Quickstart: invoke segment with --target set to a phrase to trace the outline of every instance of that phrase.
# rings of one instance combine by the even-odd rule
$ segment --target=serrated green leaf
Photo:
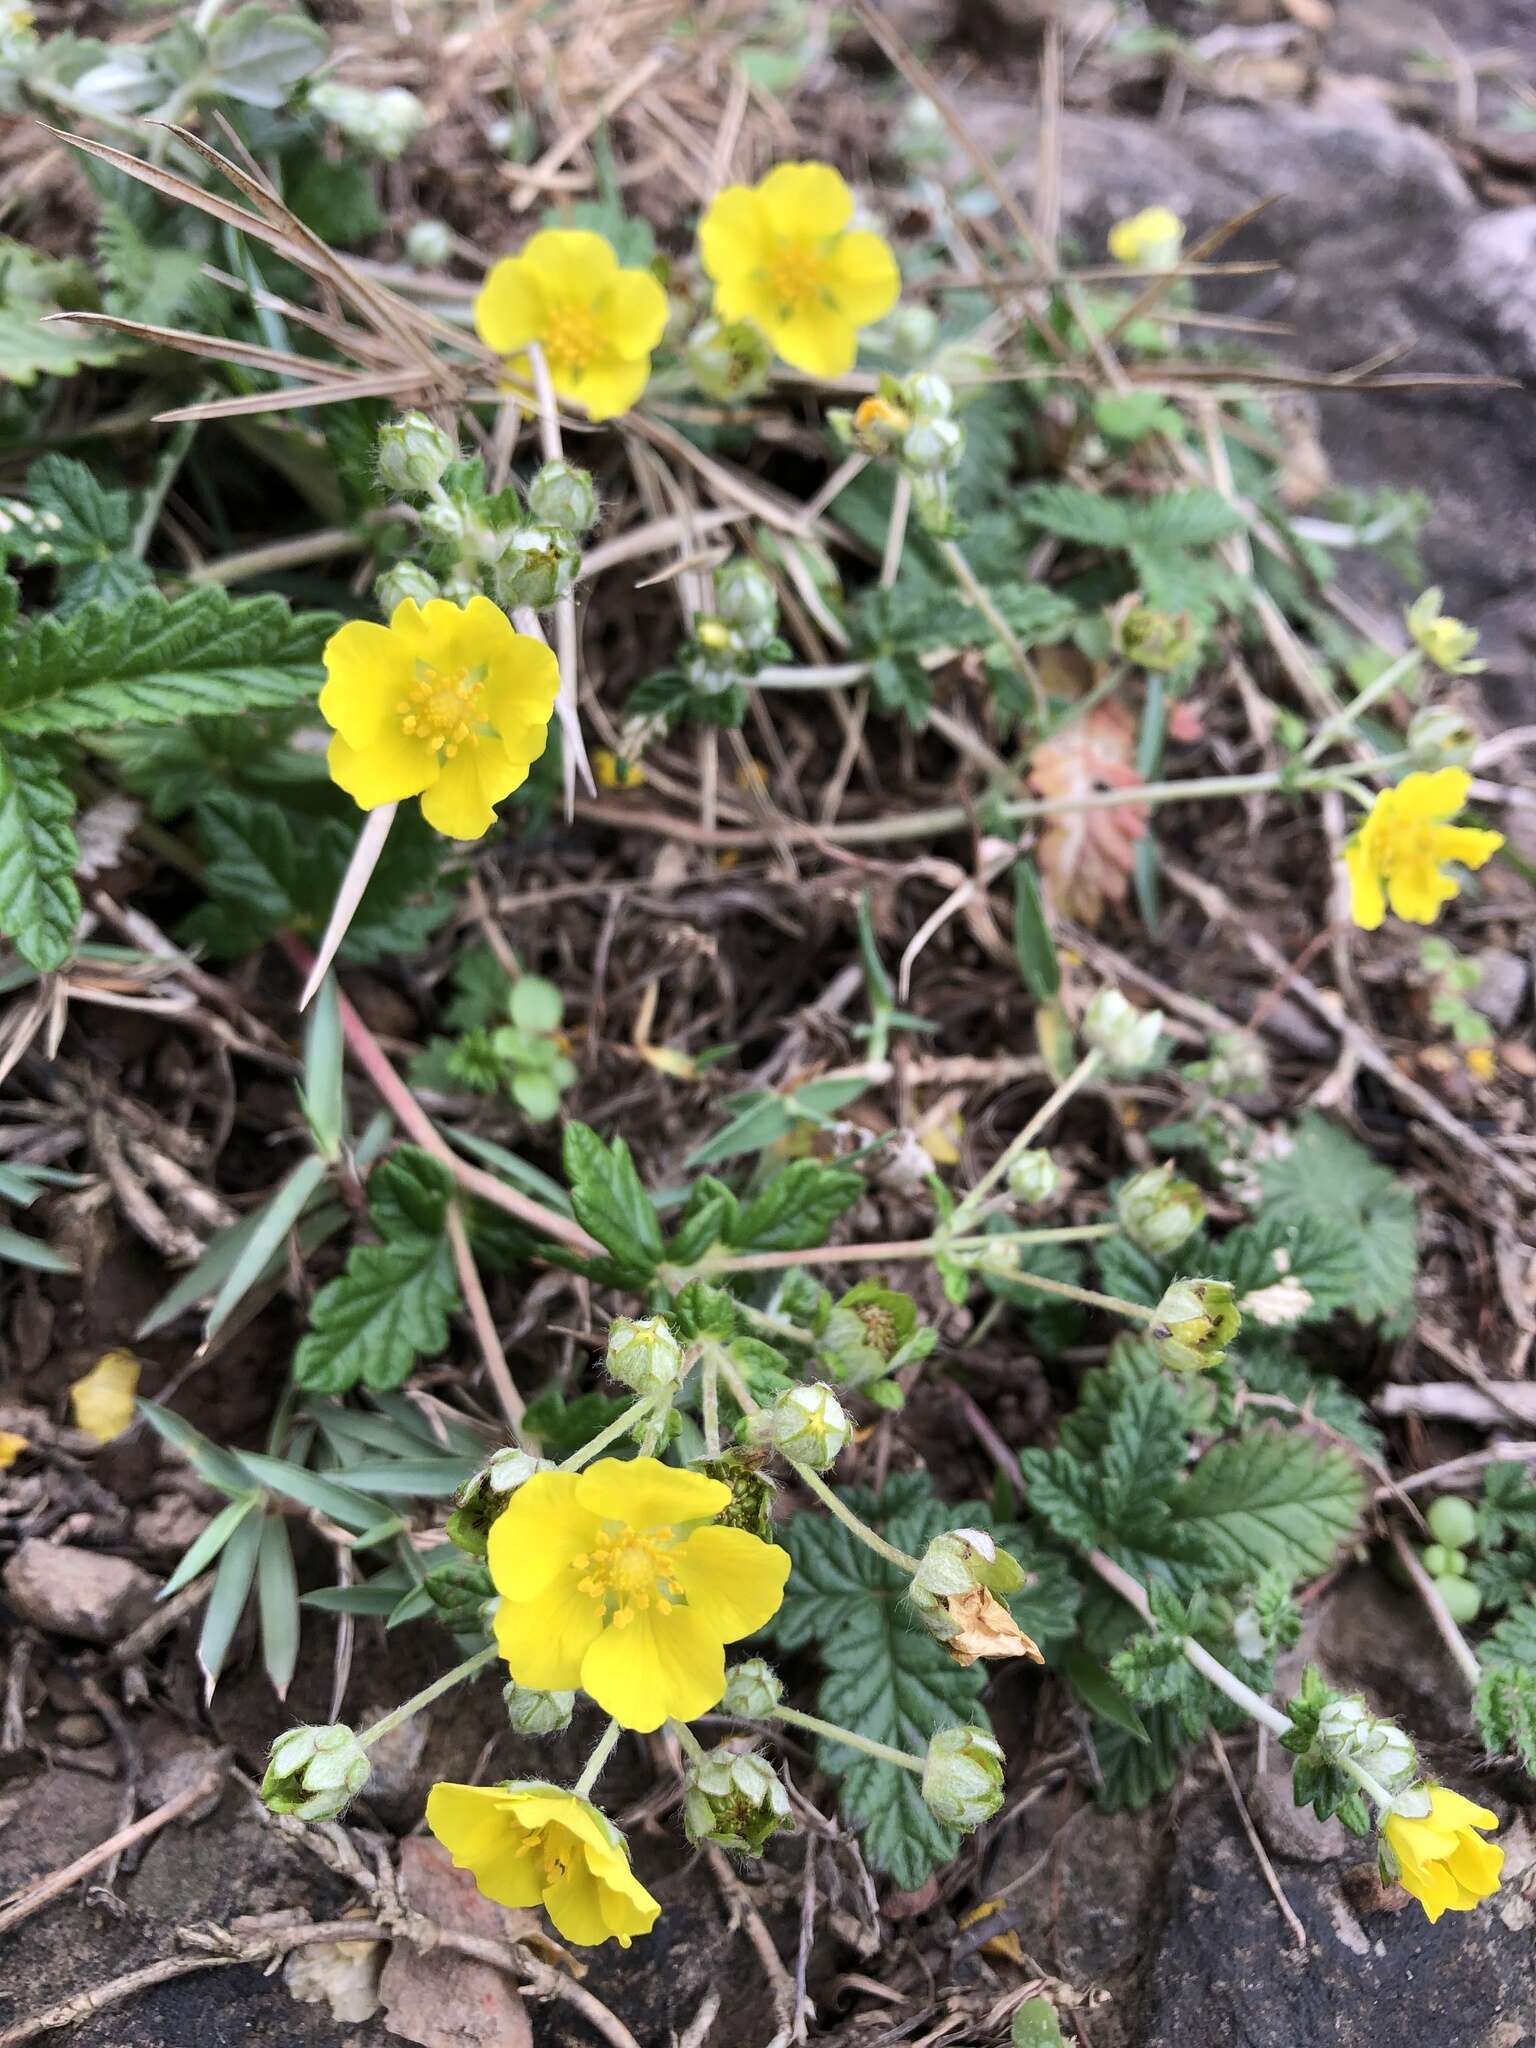
[[[217,21],[208,40],[206,56],[209,83],[215,91],[244,103],[271,111],[283,106],[298,83],[313,72],[326,55],[329,40],[319,26],[298,13],[276,13],[254,0]]]
[[[339,1393],[359,1384],[388,1389],[405,1383],[418,1358],[441,1355],[448,1343],[448,1316],[460,1299],[447,1240],[414,1237],[397,1242],[353,1248],[343,1273],[320,1290],[311,1307],[310,1328],[295,1350],[293,1369],[296,1384],[311,1392]]]
[[[612,1423],[632,1404],[629,1397],[618,1398],[591,1391],[568,1401],[555,1389],[549,1389],[528,1402],[524,1419],[526,1434],[536,1441],[544,1455],[558,1462],[571,1455]],[[610,1456],[624,1455],[624,1445],[618,1444],[609,1451]]]
[[[1417,1265],[1415,1202],[1412,1193],[1353,1139],[1318,1115],[1303,1119],[1288,1153],[1265,1162],[1260,1168],[1265,1220],[1310,1218],[1345,1232],[1354,1248],[1357,1264],[1350,1306],[1361,1322],[1400,1315],[1411,1305]]]
[[[1104,1781],[1097,1791],[1097,1802],[1103,1812],[1138,1811],[1171,1790],[1178,1780],[1187,1743],[1177,1715],[1167,1707],[1150,1707],[1141,1717],[1147,1740],[1138,1740],[1109,1722],[1095,1722],[1092,1739]]]
[[[455,1182],[449,1168],[416,1145],[400,1145],[374,1168],[367,1189],[370,1216],[381,1235],[390,1240],[415,1234],[435,1238],[445,1229],[447,1205],[453,1196]]]
[[[59,572],[56,612],[63,616],[91,601],[121,602],[151,581],[149,571],[131,552],[135,511],[134,498],[126,490],[102,484],[82,461],[58,453],[41,458],[28,470],[25,501],[20,505],[0,505],[0,552],[25,563],[52,567]]]
[[[1249,1341],[1245,1333],[1239,1361],[1240,1379],[1250,1395],[1277,1397],[1293,1404],[1300,1425],[1312,1418],[1358,1446],[1367,1457],[1380,1461],[1383,1449],[1382,1437],[1366,1404],[1329,1372],[1314,1372],[1274,1341]],[[1255,1403],[1243,1406],[1241,1424],[1250,1428],[1262,1420],[1286,1420],[1273,1409]]]
[[[1269,1426],[1209,1448],[1172,1499],[1177,1529],[1195,1540],[1203,1557],[1213,1561],[1216,1573],[1234,1584],[1250,1580],[1259,1572],[1275,1568],[1293,1579],[1314,1577],[1329,1569],[1354,1533],[1363,1503],[1363,1486],[1355,1466],[1344,1452],[1315,1444],[1302,1433]]]
[[[663,1259],[663,1243],[657,1213],[643,1187],[626,1142],[618,1136],[608,1145],[587,1125],[572,1120],[564,1129],[563,1160],[574,1212],[585,1229],[609,1250],[617,1264],[640,1279],[648,1279]]]
[[[79,850],[71,824],[76,804],[53,750],[0,732],[0,930],[32,966],[44,972],[60,967],[69,958],[82,904],[73,876]]]
[[[1515,1754],[1529,1774],[1536,1777],[1536,1600],[1514,1607],[1479,1645],[1479,1655],[1484,1667],[1474,1700],[1474,1710],[1485,1747],[1494,1755]]]
[[[66,619],[44,617],[30,622],[18,633],[0,670],[0,728],[28,735],[87,732],[132,723],[154,723],[283,706],[311,697],[320,689],[320,649],[338,621],[330,614],[294,615],[280,596],[233,598],[219,586],[205,584],[172,601],[149,589],[120,604],[89,603]]]
[[[745,1208],[732,1226],[731,1243],[738,1250],[793,1250],[823,1245],[832,1224],[863,1193],[865,1184],[859,1174],[802,1158],[777,1171]]]
[[[1064,483],[1038,483],[1021,490],[1016,501],[1017,515],[1029,525],[1090,547],[1121,548],[1129,544],[1130,530],[1126,506],[1119,500]]]

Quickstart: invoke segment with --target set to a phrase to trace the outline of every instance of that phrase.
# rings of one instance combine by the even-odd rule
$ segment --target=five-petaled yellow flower
[[[1497,1815],[1452,1790],[1431,1782],[1416,1788],[1427,1808],[1420,1818],[1391,1812],[1383,1823],[1382,1834],[1397,1868],[1398,1881],[1421,1904],[1432,1924],[1446,1911],[1469,1911],[1497,1891],[1504,1850],[1481,1839],[1478,1831],[1498,1827]]]
[[[1480,673],[1488,667],[1487,661],[1471,659],[1479,642],[1480,634],[1457,618],[1441,611],[1442,593],[1440,587],[1431,587],[1422,593],[1405,612],[1405,621],[1412,637],[1423,654],[1445,673],[1458,676]]]
[[[1107,239],[1109,252],[1114,260],[1129,267],[1167,268],[1178,262],[1184,238],[1184,224],[1177,214],[1165,206],[1151,206],[1112,225]]]
[[[1459,883],[1442,871],[1444,862],[1480,869],[1504,843],[1501,833],[1450,824],[1465,803],[1472,778],[1461,768],[1446,768],[1431,772],[1414,772],[1378,794],[1362,825],[1345,847],[1344,856],[1351,887],[1351,910],[1356,925],[1371,931],[1381,926],[1388,903],[1395,915],[1415,924],[1433,924],[1441,906],[1459,893]]]
[[[511,373],[525,383],[532,380],[525,349],[531,341],[542,347],[556,394],[581,406],[593,422],[623,414],[637,401],[649,377],[652,353],[662,336],[669,315],[665,292],[650,271],[620,267],[614,249],[604,237],[591,231],[554,229],[536,232],[516,256],[499,260],[490,271],[473,307],[480,339],[508,360]]]
[[[490,1532],[487,1563],[501,1600],[494,1623],[497,1642],[513,1680],[538,1690],[583,1689],[624,1728],[650,1732],[669,1719],[691,1720],[719,1703],[725,1684],[723,1646],[761,1628],[780,1606],[790,1563],[787,1552],[743,1530],[715,1525],[732,1495],[719,1481],[642,1456],[626,1461],[603,1458],[581,1473],[539,1472],[519,1489]]]
[[[848,373],[857,357],[857,330],[881,319],[897,304],[901,278],[892,250],[877,233],[849,228],[854,199],[844,179],[827,164],[803,162],[778,165],[753,187],[733,185],[717,194],[699,224],[701,265],[715,285],[714,311],[723,321],[750,320],[765,332],[784,361],[809,375],[832,378]]]
[[[574,1793],[544,1782],[524,1781],[484,1787],[443,1782],[433,1785],[425,1812],[429,1827],[459,1868],[470,1870],[482,1895],[509,1908],[542,1905],[556,1929],[572,1943],[595,1946],[615,1938],[626,1949],[634,1936],[648,1934],[661,1908],[633,1874],[623,1837],[595,1807]]]
[[[327,676],[318,707],[335,732],[326,756],[332,779],[365,810],[418,794],[426,822],[447,836],[466,840],[480,837],[494,821],[494,806],[520,786],[544,748],[558,687],[558,663],[541,641],[516,633],[507,617],[487,599],[477,595],[463,608],[442,599],[401,601],[387,625],[351,621],[330,638],[323,653]]]

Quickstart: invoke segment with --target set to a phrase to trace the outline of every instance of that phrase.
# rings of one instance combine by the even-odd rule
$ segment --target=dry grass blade
[[[420,370],[407,370],[388,375],[360,377],[276,392],[252,394],[168,410],[154,415],[157,424],[250,416],[373,397],[400,396],[425,389],[428,381]]]
[[[42,324],[87,324],[101,326],[153,345],[172,348],[191,355],[237,363],[282,375],[344,379],[353,375],[344,366],[286,351],[224,337],[213,337],[98,312],[71,311],[45,315]]]

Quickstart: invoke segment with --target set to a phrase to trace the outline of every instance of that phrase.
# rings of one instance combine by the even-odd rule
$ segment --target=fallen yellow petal
[[[8,1469],[13,1465],[20,1453],[29,1447],[29,1441],[25,1436],[13,1432],[0,1430],[0,1470]]]
[[[134,1398],[140,1374],[139,1362],[128,1351],[116,1350],[105,1353],[85,1375],[71,1386],[70,1397],[75,1425],[101,1443],[112,1441],[129,1427],[134,1417]]]

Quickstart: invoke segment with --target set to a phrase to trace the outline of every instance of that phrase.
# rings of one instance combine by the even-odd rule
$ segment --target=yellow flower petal
[[[810,376],[829,379],[844,376],[853,368],[857,355],[857,335],[854,323],[835,306],[822,302],[810,302],[787,311],[775,310],[768,319],[760,319],[782,360]]]
[[[1431,1923],[1447,1911],[1468,1911],[1497,1890],[1505,1853],[1497,1845],[1484,1842],[1475,1830],[1496,1827],[1497,1815],[1448,1788],[1431,1783],[1423,1788],[1429,1795],[1430,1811],[1421,1817],[1390,1814],[1383,1825],[1383,1838],[1397,1865],[1401,1884],[1421,1903]]]
[[[622,269],[612,278],[596,307],[610,329],[616,353],[627,360],[648,355],[660,344],[669,316],[667,295],[654,275],[644,270]]]
[[[675,1557],[674,1572],[687,1597],[689,1611],[700,1617],[728,1644],[761,1628],[780,1608],[791,1562],[787,1551],[740,1529],[711,1525],[694,1530]]]
[[[334,734],[326,753],[330,778],[365,810],[422,793],[436,779],[439,765],[430,747],[387,726],[366,750],[351,747],[340,733]]]
[[[577,1474],[550,1471],[533,1474],[513,1495],[505,1510],[492,1525],[488,1540],[487,1565],[498,1593],[527,1601],[546,1590],[576,1555],[589,1549],[601,1526],[599,1518],[576,1502]]]
[[[602,235],[586,230],[547,229],[534,234],[520,252],[520,258],[549,299],[558,296],[589,305],[610,282],[620,266],[612,246]]]
[[[1463,768],[1447,767],[1430,772],[1417,772],[1406,777],[1397,787],[1397,794],[1404,812],[1416,816],[1443,821],[1454,817],[1464,806],[1470,793],[1471,775]]]
[[[895,306],[900,294],[901,278],[896,259],[888,244],[879,235],[866,231],[849,231],[840,237],[832,253],[828,289],[839,311],[858,327],[881,320]]]
[[[669,1718],[685,1721],[697,1718],[719,1702],[725,1686],[724,1652],[720,1638],[692,1608],[676,1607],[664,1614],[652,1609],[635,1614],[628,1628],[607,1627],[589,1647],[582,1664],[580,1683],[597,1704],[625,1727],[642,1733],[654,1730]]]
[[[560,396],[579,404],[594,423],[617,417],[630,409],[641,395],[649,378],[650,358],[646,354],[632,360],[615,355],[593,361],[577,374],[561,372],[555,363],[551,363],[552,383]]]
[[[642,1530],[713,1519],[730,1503],[730,1487],[701,1474],[671,1467],[649,1456],[629,1459],[601,1458],[579,1475],[576,1499],[590,1513]]]
[[[139,1362],[128,1351],[116,1350],[104,1354],[94,1366],[70,1387],[70,1400],[75,1425],[102,1443],[109,1442],[129,1428],[134,1418],[135,1396],[140,1374]]]
[[[319,696],[320,715],[355,748],[367,748],[390,717],[393,704],[414,679],[413,658],[393,628],[366,621],[350,621],[329,638],[322,656],[328,678]]]
[[[843,177],[830,166],[816,161],[780,164],[767,174],[756,187],[760,207],[774,235],[806,241],[832,236],[845,227],[853,212],[853,196]]]
[[[750,273],[766,260],[772,249],[773,231],[759,202],[758,190],[735,184],[717,194],[700,220],[698,231],[700,258],[705,274],[717,282]]]
[[[448,837],[463,841],[478,839],[495,823],[495,812],[480,777],[480,745],[472,740],[464,742],[454,756],[443,761],[435,779],[421,794],[421,814],[433,828]]]
[[[634,1876],[623,1839],[584,1799],[555,1786],[521,1786],[514,1784],[488,1788],[441,1784],[433,1787],[427,1806],[427,1822],[458,1868],[470,1870],[481,1892],[498,1903],[514,1906],[543,1905],[555,1927],[571,1941],[596,1946],[614,1937],[627,1947],[632,1936],[650,1931],[660,1907]]]
[[[605,1626],[601,1604],[578,1590],[579,1569],[567,1568],[534,1597],[522,1599],[504,1595],[496,1611],[494,1631],[499,1651],[511,1677],[519,1684],[535,1690],[573,1690],[582,1684],[583,1659]]]
[[[21,1453],[30,1447],[28,1439],[23,1435],[9,1431],[0,1430],[0,1470],[9,1470]]]
[[[1457,895],[1458,889],[1455,882],[1441,875],[1432,862],[1426,861],[1396,866],[1388,873],[1386,886],[1388,901],[1394,914],[1405,921],[1423,925],[1433,924],[1437,920],[1441,907]]]
[[[1481,869],[1505,844],[1504,835],[1495,831],[1446,825],[1440,828],[1435,837],[1436,856],[1439,860],[1452,862],[1472,870]]]
[[[543,1875],[536,1836],[510,1825],[506,1799],[499,1789],[438,1782],[429,1793],[425,1817],[432,1833],[449,1853],[456,1867],[471,1871],[482,1894],[496,1903],[511,1907],[531,1907],[541,1903]]]
[[[501,259],[492,266],[474,303],[474,323],[480,339],[502,356],[511,356],[539,335],[546,311],[545,295],[535,272],[517,257]]]

